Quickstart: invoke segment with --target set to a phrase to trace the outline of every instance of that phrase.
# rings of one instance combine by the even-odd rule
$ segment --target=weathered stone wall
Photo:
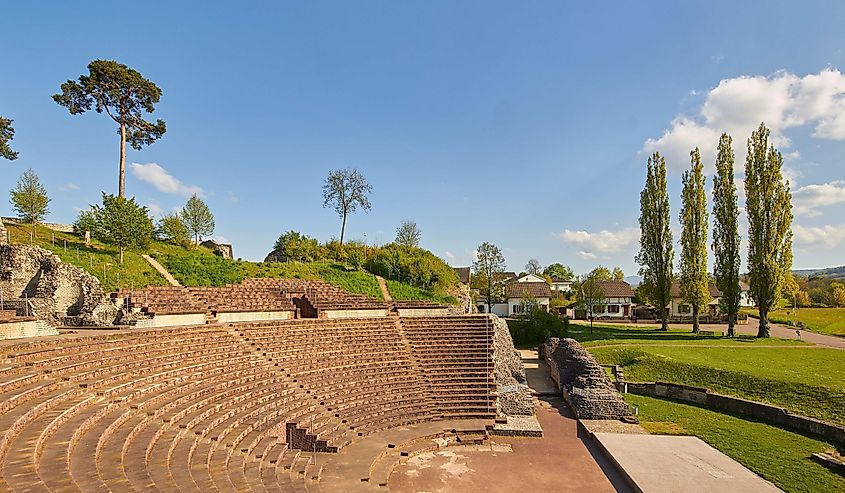
[[[763,403],[719,394],[703,388],[665,382],[647,383],[623,382],[628,392],[643,395],[658,397],[664,397],[698,403],[716,409],[748,416],[781,426],[803,433],[810,433],[841,445],[845,445],[845,427],[804,416],[792,413],[788,410],[780,407]]]
[[[32,299],[37,309],[36,316],[54,325],[63,324],[66,316],[80,324],[90,326],[111,325],[117,313],[117,309],[104,294],[98,279],[79,268],[62,262],[59,257],[44,249],[33,245],[0,245],[0,285],[4,298],[10,299],[26,297]]]
[[[497,410],[499,415],[525,416],[534,414],[534,403],[530,388],[528,386],[524,368],[521,357],[514,347],[513,341],[506,322],[495,315],[490,315],[494,327],[493,342],[494,376],[497,387]]]
[[[564,339],[550,338],[538,349],[539,356],[550,364],[553,379],[557,382],[564,397],[579,419],[618,419],[631,415],[631,411],[621,396],[616,390],[608,376],[592,355],[575,340],[568,338]]]
[[[219,243],[213,240],[206,240],[202,242],[201,241],[200,245],[210,249],[216,254],[226,259],[233,260],[233,248],[231,244],[225,244]]]

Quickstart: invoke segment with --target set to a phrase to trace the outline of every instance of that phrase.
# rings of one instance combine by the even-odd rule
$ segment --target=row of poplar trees
[[[782,174],[783,160],[781,153],[769,144],[769,130],[762,122],[748,140],[745,170],[746,211],[748,222],[748,250],[747,263],[750,294],[759,309],[758,337],[769,337],[768,313],[780,299],[784,282],[792,269],[792,209],[789,183],[784,181]],[[643,278],[642,293],[647,300],[660,310],[663,331],[668,328],[668,306],[671,300],[674,260],[665,159],[656,151],[649,159],[645,186],[641,194],[640,250],[636,257]],[[734,156],[731,136],[725,133],[719,139],[713,183],[713,228],[712,247],[715,259],[713,274],[717,288],[722,292],[719,308],[728,318],[728,334],[733,336],[740,305],[740,260],[739,207],[734,175]],[[683,174],[682,206],[680,217],[681,227],[680,284],[682,297],[692,308],[694,333],[699,330],[699,315],[711,300],[707,262],[708,216],[703,168],[698,147],[691,152],[691,168]]]

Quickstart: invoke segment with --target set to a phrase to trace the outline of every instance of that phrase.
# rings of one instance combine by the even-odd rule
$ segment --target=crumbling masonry
[[[540,358],[549,364],[552,379],[556,382],[564,398],[579,419],[621,419],[632,414],[627,404],[614,387],[608,376],[592,355],[576,341],[570,338],[561,339],[551,338],[538,348]]]

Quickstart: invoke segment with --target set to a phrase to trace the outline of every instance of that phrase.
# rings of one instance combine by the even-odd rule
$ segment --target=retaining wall
[[[294,313],[291,309],[286,311],[269,311],[247,312],[217,312],[217,319],[220,324],[227,323],[246,322],[259,321],[282,320],[286,320],[294,318]]]
[[[751,417],[803,433],[809,433],[838,444],[845,445],[845,427],[804,416],[795,414],[786,409],[763,403],[724,395],[712,392],[705,388],[662,382],[647,383],[633,382],[622,382],[621,385],[627,388],[630,393],[655,397],[663,397],[701,404],[711,408]]]

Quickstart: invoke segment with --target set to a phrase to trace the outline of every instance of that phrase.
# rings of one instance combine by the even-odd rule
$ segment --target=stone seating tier
[[[0,345],[0,491],[135,491],[155,489],[170,491],[305,491],[324,463],[317,455],[338,450],[374,433],[444,419],[492,419],[496,403],[490,361],[490,337],[483,317],[446,317],[428,322],[387,317],[363,319],[307,319],[155,329],[123,330],[110,334],[69,336]],[[160,293],[184,293],[177,288],[160,288]]]

